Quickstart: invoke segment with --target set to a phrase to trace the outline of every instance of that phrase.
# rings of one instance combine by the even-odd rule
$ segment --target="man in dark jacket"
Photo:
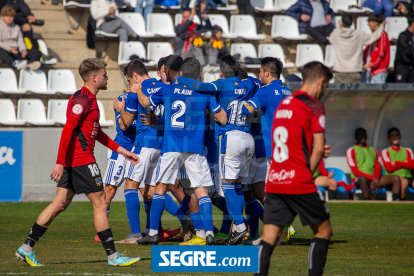
[[[290,7],[286,12],[286,14],[299,20],[299,32],[302,34],[306,33],[310,35],[321,43],[324,44],[329,44],[329,40],[327,38],[331,33],[335,27],[333,23],[334,16],[334,12],[329,6],[328,0],[300,0]]]
[[[184,10],[182,13],[182,22],[175,27],[175,31],[177,36],[176,39],[176,47],[175,54],[181,56],[184,52],[188,50],[190,46],[194,42],[199,40],[201,33],[209,31],[213,29],[213,28],[207,14],[203,14],[201,20],[204,21],[204,24],[199,24],[192,22],[195,15],[195,9],[190,10]]]
[[[414,83],[414,17],[408,18],[409,26],[404,32],[402,32],[399,36],[397,43],[397,49],[395,61],[395,68],[396,82],[403,83]]]

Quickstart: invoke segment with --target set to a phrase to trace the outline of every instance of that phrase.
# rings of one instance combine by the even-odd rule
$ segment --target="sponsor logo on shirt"
[[[282,89],[282,93],[285,95],[291,95],[291,91],[290,90]]]
[[[246,89],[235,89],[235,94],[238,95],[242,95],[246,94]]]
[[[72,108],[72,112],[77,115],[79,115],[83,112],[83,108],[81,104],[75,104]]]
[[[95,178],[96,185],[98,186],[102,186],[102,181],[101,177],[97,177],[99,178]]]
[[[319,118],[319,123],[322,128],[325,129],[325,124],[326,120],[324,115],[321,115]]]
[[[276,114],[276,118],[284,118],[291,119],[293,114],[292,110],[288,110],[282,109],[280,110],[278,110]]]
[[[192,92],[192,90],[184,89],[175,88],[174,90],[174,94],[188,95],[192,95],[193,90]]]
[[[293,179],[295,175],[295,170],[286,171],[284,169],[279,172],[275,172],[274,170],[270,171],[269,176],[269,181],[277,181],[279,182],[291,179]]]
[[[284,99],[282,103],[282,104],[286,105],[290,104],[291,100],[294,98],[292,97],[288,97]]]
[[[92,138],[95,138],[96,137],[98,133],[99,123],[95,122],[94,125],[91,135]]]

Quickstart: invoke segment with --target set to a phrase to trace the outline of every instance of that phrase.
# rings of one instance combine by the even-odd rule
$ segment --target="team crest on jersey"
[[[101,177],[97,177],[99,178],[95,178],[96,185],[98,186],[102,186],[102,181]]]
[[[114,176],[114,180],[117,181],[119,180],[119,176],[115,175],[117,176]]]
[[[72,109],[72,112],[77,115],[81,114],[83,112],[83,108],[81,104],[75,104]]]
[[[325,129],[325,124],[326,120],[324,115],[321,115],[319,118],[319,123],[322,128]]]

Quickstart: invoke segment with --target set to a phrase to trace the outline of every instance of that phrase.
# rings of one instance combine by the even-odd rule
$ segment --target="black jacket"
[[[176,47],[175,54],[177,55],[181,55],[185,44],[186,40],[187,29],[192,25],[193,21],[187,20],[184,24],[180,24],[175,27],[175,31],[177,36],[176,39]],[[206,20],[202,20],[204,21],[204,25],[195,24],[198,25],[193,29],[199,34],[212,30],[213,28],[209,19],[208,17]]]
[[[399,64],[400,65],[410,66],[414,66],[414,34],[408,31],[408,29],[406,30],[400,34],[397,43],[397,49],[395,61],[395,68],[397,68]]]

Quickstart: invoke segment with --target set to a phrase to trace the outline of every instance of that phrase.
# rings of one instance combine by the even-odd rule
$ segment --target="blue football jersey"
[[[136,127],[136,139],[134,145],[136,148],[135,152],[139,153],[142,147],[161,149],[163,140],[163,135],[160,134],[163,123],[162,120],[164,109],[163,105],[151,106],[147,108],[143,108],[141,104],[138,101],[138,111],[136,115],[137,126]],[[148,97],[158,92],[161,88],[167,85],[163,83],[154,78],[150,78],[152,79],[147,79],[142,82],[142,92]],[[157,126],[146,126],[140,122],[140,118],[141,118],[140,114],[148,114],[149,112],[153,112],[161,119]]]
[[[271,159],[272,155],[272,129],[273,117],[276,110],[282,100],[286,97],[291,95],[291,91],[287,87],[283,85],[281,80],[278,79],[273,81],[269,84],[261,87],[253,97],[247,101],[250,104],[256,109],[261,109],[261,123],[263,134],[264,143],[266,151],[266,157]]]
[[[207,160],[209,164],[218,164],[219,160],[219,156],[218,151],[219,151],[218,144],[218,135],[216,135],[216,123],[213,119],[213,121],[207,119],[206,121],[205,136],[205,140],[206,152]]]
[[[114,109],[116,121],[116,128],[117,134],[114,140],[116,143],[128,150],[132,149],[135,140],[136,130],[136,122],[135,120],[127,130],[123,131],[120,127],[118,120],[121,114]],[[122,101],[123,96],[125,100],[125,105],[124,110],[130,113],[134,114],[137,112],[138,98],[136,94],[132,93],[126,93],[119,96],[117,100]]]
[[[256,92],[260,88],[260,84],[254,81],[254,78],[249,78],[241,80],[237,77],[224,79],[220,79],[209,84],[207,83],[203,83],[190,79],[179,77],[177,81],[187,86],[191,89],[202,92],[217,92],[218,100],[220,104],[227,114],[228,122],[226,126],[221,127],[220,131],[220,135],[224,135],[227,131],[238,130],[250,133],[250,132],[247,120],[247,116],[242,114],[242,107]]]
[[[250,130],[255,142],[255,151],[254,156],[255,158],[259,158],[266,157],[266,152],[263,137],[262,128],[261,123],[257,122],[258,123],[252,123],[250,126]]]
[[[181,84],[172,84],[162,88],[159,93],[152,94],[149,98],[151,105],[155,107],[160,104],[164,104],[164,140],[161,153],[170,152],[188,152],[200,154],[205,154],[205,131],[206,109],[207,107],[213,115],[222,109],[213,96],[196,92]]]

